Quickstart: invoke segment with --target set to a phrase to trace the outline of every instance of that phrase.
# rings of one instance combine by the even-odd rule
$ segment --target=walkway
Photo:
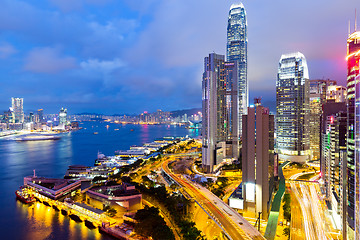
[[[281,205],[281,201],[285,191],[285,181],[284,176],[282,170],[283,166],[285,166],[290,161],[286,161],[278,167],[279,177],[280,179],[279,184],[279,188],[273,200],[271,210],[269,216],[267,225],[266,230],[264,236],[267,240],[272,240],[275,238],[277,225],[278,222],[279,212]]]

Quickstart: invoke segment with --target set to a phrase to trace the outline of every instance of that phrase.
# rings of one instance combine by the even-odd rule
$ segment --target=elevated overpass
[[[172,173],[168,167],[170,159],[162,164],[162,172],[166,179],[171,180],[171,182],[175,183],[182,187],[185,192],[198,204],[219,227],[223,230],[225,234],[229,239],[236,240],[246,239],[247,240],[261,240],[266,239],[256,229],[239,214],[235,210],[231,208],[220,199],[206,189],[200,186],[195,184],[183,176]]]

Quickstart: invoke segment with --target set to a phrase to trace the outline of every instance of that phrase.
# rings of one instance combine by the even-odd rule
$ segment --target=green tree
[[[287,227],[283,229],[283,235],[287,236],[289,240],[290,238],[290,229],[291,228]]]
[[[153,239],[166,240],[171,240],[175,239],[174,235],[171,230],[166,224],[164,220],[159,214],[159,208],[145,206],[145,208],[137,211],[135,218],[137,221],[134,228],[136,233],[141,236],[146,237],[152,237]]]

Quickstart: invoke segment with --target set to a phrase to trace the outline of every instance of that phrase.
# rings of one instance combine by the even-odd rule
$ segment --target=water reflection
[[[115,150],[127,150],[130,146],[142,144],[164,136],[196,136],[196,132],[191,132],[183,127],[176,127],[172,125],[127,125],[93,122],[87,122],[82,125],[85,129],[69,134],[64,134],[60,140],[56,141],[22,142],[18,142],[11,140],[0,139],[0,161],[1,165],[0,172],[0,225],[1,239],[76,239],[113,239],[105,235],[100,234],[97,229],[91,230],[86,227],[84,222],[77,223],[51,208],[40,203],[29,206],[15,200],[14,192],[23,182],[23,178],[33,174],[33,169],[36,169],[36,175],[41,176],[59,178],[63,177],[69,165],[75,164],[93,166],[98,150],[107,155],[113,155]],[[98,131],[99,135],[94,135],[93,131]],[[110,125],[108,132],[105,126]]]
[[[80,222],[78,223],[72,220],[67,216],[62,215],[61,212],[55,210],[51,207],[49,207],[41,203],[37,202],[31,205],[26,205],[17,200],[16,205],[16,209],[20,214],[23,217],[27,219],[27,223],[22,231],[23,235],[21,239],[72,239],[76,240],[79,239],[92,239],[97,240],[107,238],[107,237],[102,235],[97,229],[90,229],[86,227],[84,222]]]

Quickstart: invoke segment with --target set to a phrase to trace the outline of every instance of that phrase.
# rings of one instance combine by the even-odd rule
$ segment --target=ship
[[[24,203],[28,204],[36,201],[36,200],[33,195],[29,193],[27,188],[22,188],[19,190],[15,191],[16,197],[18,199]]]
[[[28,136],[18,137],[14,139],[17,141],[35,141],[52,140],[59,140],[61,137],[57,135],[26,135]]]

